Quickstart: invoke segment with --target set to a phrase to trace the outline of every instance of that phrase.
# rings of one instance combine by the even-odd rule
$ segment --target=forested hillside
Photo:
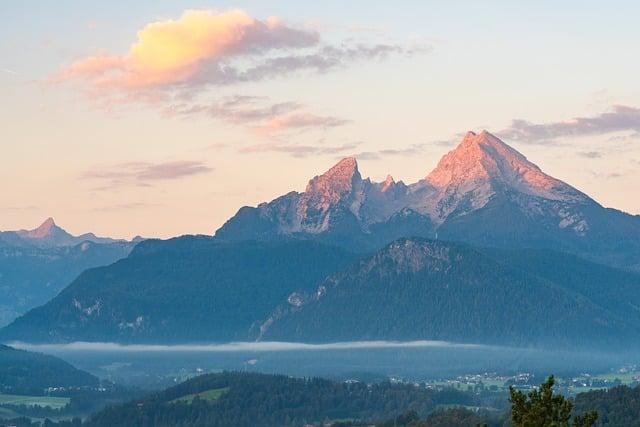
[[[345,250],[309,241],[295,241],[266,243],[250,242],[227,244],[206,236],[186,236],[165,241],[146,241],[139,244],[129,257],[106,267],[87,270],[50,302],[27,313],[0,332],[0,339],[5,341],[18,340],[33,342],[97,341],[174,343],[178,342],[246,340],[250,326],[269,315],[273,308],[295,291],[310,291],[328,275],[346,266],[355,256]]]
[[[304,379],[275,375],[240,373],[222,373],[198,377],[143,400],[138,400],[125,405],[107,409],[93,416],[87,424],[92,427],[128,426],[132,427],[143,426],[168,427],[172,426],[193,427],[206,427],[227,426],[242,427],[301,426],[307,424],[349,419],[356,420],[379,420],[398,415],[412,409],[421,414],[427,414],[441,404],[473,404],[473,395],[454,390],[437,391],[411,385],[385,383],[374,384],[335,382],[319,378]]]
[[[47,387],[96,387],[99,382],[97,378],[90,374],[75,368],[57,357],[15,349],[11,347],[0,345],[0,392],[12,394],[29,394],[42,395]]]

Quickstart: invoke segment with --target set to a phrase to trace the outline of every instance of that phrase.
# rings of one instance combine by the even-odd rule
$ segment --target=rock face
[[[458,147],[443,157],[436,168],[426,177],[425,182],[436,190],[426,198],[425,211],[438,223],[443,223],[450,215],[462,214],[482,208],[499,193],[510,192],[547,200],[572,203],[584,203],[590,200],[587,196],[563,182],[543,173],[540,168],[530,162],[521,154],[488,132],[484,131],[479,134],[468,132]]]
[[[375,231],[388,221],[401,222],[402,217],[411,217],[412,210],[407,207],[409,189],[403,182],[396,182],[389,176],[384,182],[376,183],[368,179],[362,179],[355,158],[350,157],[343,159],[325,173],[310,180],[304,193],[292,192],[280,197],[269,203],[262,203],[256,208],[244,207],[220,229],[216,233],[216,238],[233,241],[259,239],[279,239],[293,236],[305,238],[310,236],[338,244],[348,242],[347,246],[371,242],[377,238]],[[417,229],[411,229],[411,234],[426,235],[434,234],[429,217],[422,215]],[[406,228],[416,223],[415,218],[410,218],[409,222],[400,226]]]
[[[407,185],[390,177],[379,183],[361,177],[356,160],[346,157],[325,173],[312,179],[303,193],[292,192],[256,207],[243,207],[215,233],[217,238],[230,241],[294,238],[316,239],[360,250],[376,249],[397,238],[414,236],[442,238],[498,247],[536,247],[557,249],[574,253],[624,268],[640,269],[640,217],[603,207],[584,193],[544,172],[520,153],[487,131],[477,134],[469,131],[458,146],[443,157],[435,169],[420,181]]]

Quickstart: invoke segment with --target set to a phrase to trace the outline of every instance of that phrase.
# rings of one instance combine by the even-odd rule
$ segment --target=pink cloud
[[[570,120],[546,123],[534,123],[520,119],[513,120],[509,127],[499,132],[499,136],[510,140],[531,143],[549,143],[563,137],[576,137],[592,135],[600,135],[617,132],[627,131],[640,132],[640,108],[622,105],[614,105],[607,111],[591,117],[577,117]]]
[[[425,53],[431,49],[424,46],[405,47],[393,44],[357,44],[346,42],[336,45],[321,43],[320,35],[315,29],[291,27],[276,17],[259,20],[240,10],[217,12],[206,10],[187,10],[177,19],[149,23],[138,32],[136,40],[123,55],[103,53],[85,57],[63,67],[52,80],[56,82],[79,81],[88,85],[91,95],[109,99],[113,104],[156,101],[175,95],[190,95],[207,86],[235,84],[283,77],[304,70],[320,73],[341,68],[351,63],[367,60],[381,60],[393,55],[411,55]]]
[[[168,87],[221,78],[223,61],[238,57],[265,53],[273,49],[302,48],[317,45],[320,36],[314,31],[289,27],[277,18],[260,21],[239,10],[220,13],[203,10],[188,10],[178,19],[150,23],[138,32],[136,41],[125,55],[97,55],[81,59],[64,68],[57,77],[57,80],[84,79],[99,91],[118,89],[125,90],[138,90],[147,88]]]
[[[260,127],[256,128],[259,133],[265,135],[271,135],[279,133],[285,130],[303,130],[311,128],[328,128],[341,126],[348,123],[348,121],[337,117],[329,116],[321,116],[310,113],[296,113],[288,115],[278,116],[272,118]]]
[[[106,168],[95,168],[83,174],[81,178],[102,181],[104,185],[97,189],[108,189],[121,186],[140,186],[145,187],[150,186],[151,182],[158,181],[175,180],[211,172],[213,169],[202,162],[185,160],[180,160],[160,163],[138,162],[123,163]]]
[[[348,143],[340,145],[324,145],[320,143],[312,145],[287,144],[286,143],[275,143],[261,144],[243,148],[238,152],[247,154],[268,152],[285,153],[297,158],[320,155],[333,155],[353,152],[361,143],[360,142]]]
[[[273,137],[288,131],[304,131],[312,129],[326,129],[347,124],[348,120],[333,116],[324,116],[311,113],[306,110],[306,106],[295,102],[270,103],[268,98],[236,95],[224,98],[217,102],[209,104],[178,104],[172,105],[164,110],[165,117],[191,117],[201,115],[220,120],[236,125],[242,125],[252,130],[258,135],[264,137]]]

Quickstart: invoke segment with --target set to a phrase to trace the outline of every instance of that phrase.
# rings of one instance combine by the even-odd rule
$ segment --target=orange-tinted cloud
[[[320,36],[314,31],[291,28],[275,17],[260,21],[239,10],[220,13],[203,10],[187,10],[179,19],[150,23],[138,32],[136,41],[125,56],[109,55],[98,55],[81,59],[64,68],[58,76],[59,80],[78,78],[86,80],[97,90],[121,89],[126,90],[176,86],[224,79],[224,62],[236,57],[263,54],[274,49],[301,48],[317,45]]]
[[[157,100],[169,95],[188,94],[190,90],[211,85],[222,85],[277,78],[303,70],[321,73],[343,67],[350,63],[366,60],[384,59],[391,55],[411,55],[427,52],[430,48],[422,46],[405,47],[392,44],[354,44],[350,42],[333,45],[321,42],[319,33],[313,29],[297,28],[287,25],[277,18],[257,19],[240,10],[219,13],[207,10],[186,10],[179,19],[149,23],[138,32],[136,40],[125,55],[101,54],[82,58],[63,68],[53,80],[58,82],[71,80],[87,82],[92,95],[102,95],[117,101],[142,101]]]

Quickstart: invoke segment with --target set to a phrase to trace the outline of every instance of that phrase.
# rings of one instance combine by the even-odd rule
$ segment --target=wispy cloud
[[[591,117],[579,117],[565,121],[538,124],[519,119],[513,120],[509,127],[498,132],[498,136],[507,140],[526,143],[549,143],[563,137],[575,137],[593,135],[602,135],[616,132],[631,131],[640,132],[640,108],[615,104],[610,110]]]
[[[284,132],[293,131],[303,131],[311,129],[324,129],[341,126],[347,124],[348,120],[333,116],[324,116],[309,112],[304,105],[294,102],[271,103],[267,97],[236,95],[208,104],[196,104],[182,103],[172,105],[164,110],[165,116],[174,117],[183,117],[204,116],[249,128],[259,135],[266,137],[273,137]]]
[[[26,211],[35,210],[39,209],[38,206],[32,205],[23,205],[19,206],[7,206],[2,208],[3,210],[12,211]]]
[[[134,210],[147,209],[147,208],[163,206],[162,204],[158,203],[134,202],[130,202],[128,203],[122,203],[106,206],[93,208],[92,211],[99,212],[105,212],[125,210]]]
[[[150,164],[138,170],[136,174],[136,178],[142,181],[176,179],[199,174],[206,173],[212,170],[211,168],[198,161],[176,161],[158,164]]]
[[[177,19],[149,23],[138,32],[137,38],[125,55],[99,54],[83,58],[63,67],[52,80],[56,82],[69,81],[85,82],[93,96],[105,97],[115,102],[156,101],[175,95],[185,95],[196,89],[283,77],[300,71],[327,72],[358,61],[383,59],[393,55],[412,55],[430,51],[428,46],[407,47],[391,44],[354,44],[346,42],[336,45],[322,43],[319,31],[288,25],[275,16],[261,21],[240,10],[221,12],[206,10],[187,10]]]
[[[410,157],[426,153],[430,147],[437,146],[441,146],[448,147],[453,145],[460,140],[463,134],[456,134],[453,138],[445,140],[438,140],[422,143],[412,144],[406,147],[382,149],[375,151],[367,151],[361,152],[355,155],[358,159],[367,160],[376,160],[391,156],[399,156]]]
[[[624,144],[630,142],[635,142],[640,141],[640,131],[636,131],[636,132],[630,134],[624,135],[615,135],[608,138],[608,142],[616,143],[620,143]]]
[[[202,162],[181,160],[161,163],[135,162],[124,163],[104,168],[96,168],[86,172],[82,176],[83,179],[95,180],[103,182],[104,186],[100,188],[111,188],[121,186],[150,186],[150,182],[169,180],[174,180],[210,172],[212,169]]]
[[[204,115],[211,118],[225,121],[233,124],[252,125],[267,120],[271,120],[276,117],[293,112],[302,108],[300,104],[293,102],[268,103],[268,98],[251,96],[236,95],[208,104],[191,104],[187,103],[173,104],[164,110],[165,116],[179,116],[186,117]]]
[[[200,148],[195,150],[196,151],[213,151],[222,150],[229,147],[230,145],[229,143],[219,142],[215,143],[212,143]]]
[[[590,171],[589,173],[594,177],[600,180],[604,179],[607,180],[613,180],[626,177],[634,173],[628,170],[618,170],[610,172],[598,171]]]
[[[350,143],[339,145],[329,146],[319,143],[315,145],[285,144],[287,143],[270,143],[251,146],[240,149],[239,152],[244,153],[251,153],[270,152],[285,153],[298,158],[321,155],[332,155],[350,153],[360,145],[360,142]]]
[[[257,128],[258,132],[262,134],[269,135],[277,134],[287,130],[306,130],[312,128],[323,128],[323,129],[342,126],[350,121],[332,116],[321,116],[306,112],[295,112],[297,113],[286,115],[280,115],[273,117],[264,124]]]
[[[594,159],[603,157],[603,153],[599,151],[586,151],[581,152],[577,152],[578,156],[591,159]]]
[[[361,44],[353,46],[345,44],[339,46],[325,46],[312,53],[286,55],[274,58],[267,58],[261,64],[242,70],[233,67],[227,68],[226,80],[220,83],[232,83],[262,80],[289,75],[299,71],[307,70],[318,73],[323,73],[346,67],[350,63],[369,60],[383,60],[394,54],[410,56],[414,54],[428,52],[429,48],[407,48],[397,45],[382,44],[370,45]]]

